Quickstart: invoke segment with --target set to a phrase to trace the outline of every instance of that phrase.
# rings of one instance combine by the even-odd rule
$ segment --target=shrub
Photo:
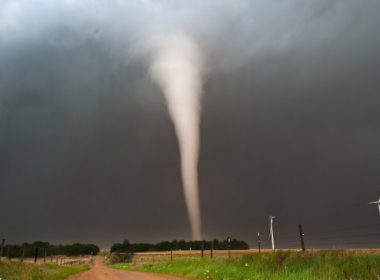
[[[109,257],[109,262],[110,264],[121,263],[128,263],[132,262],[133,257],[133,253],[121,253],[113,252],[115,253],[111,253]]]

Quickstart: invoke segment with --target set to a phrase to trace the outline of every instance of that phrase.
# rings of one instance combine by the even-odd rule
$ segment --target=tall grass
[[[51,263],[47,263],[39,265],[28,263],[23,263],[16,261],[2,260],[0,264],[0,279],[3,280],[59,280],[64,279],[69,276],[89,269],[89,265],[80,265],[64,266]]]
[[[272,279],[276,280],[285,279],[289,280],[298,279],[380,279],[380,254],[360,251],[333,250],[335,251],[319,251],[302,253],[286,251],[249,254],[229,260],[191,259],[174,260],[173,262],[169,262],[154,264],[145,264],[135,267],[129,265],[124,268],[145,271],[159,272],[177,275],[206,279],[224,280],[233,279],[249,280],[262,279]],[[116,265],[115,268],[123,268],[123,265]]]

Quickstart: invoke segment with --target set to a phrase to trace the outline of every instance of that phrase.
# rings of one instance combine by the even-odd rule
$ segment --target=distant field
[[[203,258],[197,257],[176,257],[171,261],[159,261],[148,263],[123,264],[123,263],[113,265],[114,268],[156,272],[171,274],[193,278],[222,280],[235,279],[243,279],[247,280],[262,279],[341,279],[380,279],[380,253],[376,250],[319,250],[304,253],[293,251],[285,251],[254,253],[238,254],[228,259],[228,257],[211,259],[208,257]]]
[[[91,267],[88,265],[58,265],[53,263],[35,264],[25,262],[4,260],[4,258],[0,264],[0,279],[3,280],[56,280],[65,279],[66,277],[76,273],[84,271],[89,269]]]

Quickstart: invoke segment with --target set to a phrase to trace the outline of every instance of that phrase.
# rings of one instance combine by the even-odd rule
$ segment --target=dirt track
[[[135,272],[120,270],[113,269],[108,267],[104,265],[101,258],[96,258],[94,267],[90,270],[70,277],[66,280],[181,280],[181,278],[176,277],[157,274],[153,273]]]

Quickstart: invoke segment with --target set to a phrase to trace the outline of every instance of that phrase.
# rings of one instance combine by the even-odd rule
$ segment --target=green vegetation
[[[110,264],[123,263],[123,264],[132,262],[133,257],[133,253],[121,253],[116,252],[109,254],[107,263]]]
[[[45,249],[48,256],[57,255],[73,256],[86,255],[96,255],[99,251],[99,247],[93,244],[81,244],[77,243],[69,245],[53,245],[48,242],[37,241],[30,244],[26,243],[19,245],[13,245],[9,244],[4,247],[4,251],[6,256],[10,258],[20,258],[24,248],[24,255],[26,258],[30,257],[34,257],[37,248],[39,258],[45,255]]]
[[[117,263],[109,266],[113,267],[111,268],[126,270],[132,270],[136,268],[130,263]]]
[[[380,254],[362,251],[332,250],[318,251],[302,253],[298,252],[283,251],[263,253],[254,253],[232,258],[231,260],[223,259],[210,260],[209,258],[199,259],[182,259],[156,264],[145,264],[137,266],[133,266],[130,264],[117,264],[113,265],[114,268],[125,269],[132,269],[144,271],[159,272],[194,278],[222,280],[233,279],[249,280],[260,279],[272,279],[276,280],[285,279],[365,279],[380,279]]]
[[[23,263],[16,261],[2,260],[0,264],[0,279],[3,280],[55,280],[64,279],[69,276],[89,269],[89,265],[82,265],[62,266],[51,263],[47,263],[39,265],[27,263]]]
[[[215,239],[211,241],[187,241],[183,240],[177,241],[178,240],[168,241],[163,241],[156,244],[142,243],[130,243],[127,239],[122,243],[117,243],[113,244],[111,248],[111,252],[125,253],[138,252],[160,251],[181,250],[189,250],[190,248],[194,250],[201,250],[202,246],[204,246],[204,249],[209,249],[213,243],[213,248],[217,250],[224,250],[228,249],[228,241],[226,240],[218,241],[220,240]],[[231,239],[230,245],[230,249],[236,250],[249,248],[248,244],[244,241],[239,240],[235,239]]]

